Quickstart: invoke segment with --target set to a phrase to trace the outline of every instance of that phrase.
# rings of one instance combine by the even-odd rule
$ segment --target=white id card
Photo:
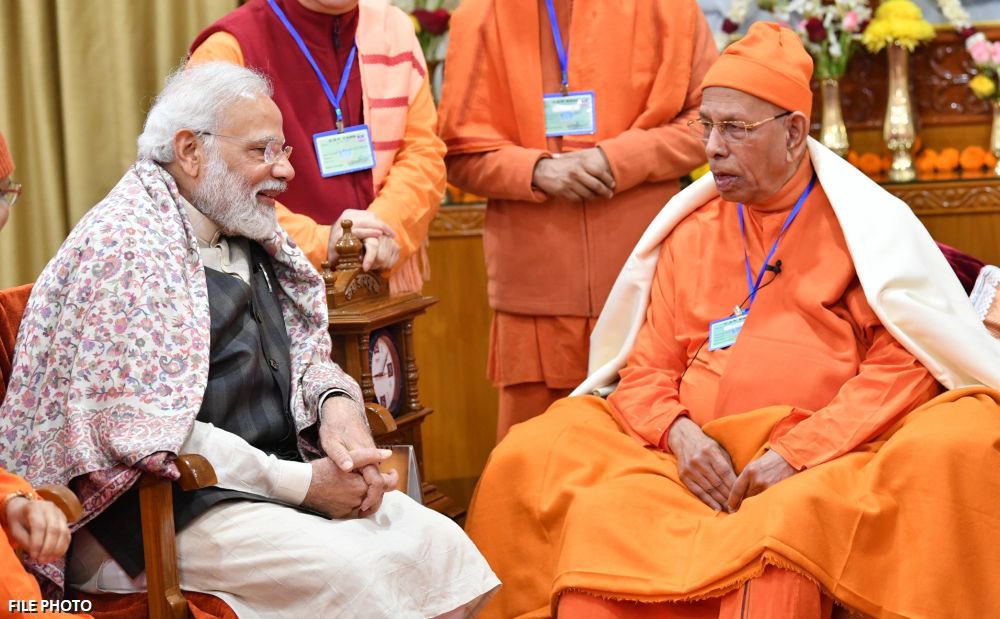
[[[748,316],[748,312],[742,314],[714,321],[710,323],[709,340],[709,351],[726,348],[734,344]]]
[[[593,91],[569,92],[565,95],[557,93],[543,95],[543,101],[546,133],[547,137],[594,134],[596,129],[595,95]]]
[[[375,160],[370,131],[367,125],[359,125],[346,128],[342,132],[335,130],[314,134],[313,139],[321,176],[324,178],[372,168],[375,164]]]

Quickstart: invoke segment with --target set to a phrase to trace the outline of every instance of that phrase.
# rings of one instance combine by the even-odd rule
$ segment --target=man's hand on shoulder
[[[677,457],[679,475],[683,483],[704,503],[716,511],[726,510],[728,500],[736,478],[730,456],[717,442],[706,435],[697,424],[684,415],[676,419],[669,430],[667,442],[670,449]]]
[[[769,450],[764,455],[747,465],[735,482],[727,501],[729,511],[737,511],[744,499],[757,495],[775,484],[793,475],[797,472],[777,451]]]
[[[70,533],[65,516],[53,503],[41,500],[32,500],[19,496],[15,496],[6,501],[3,517],[13,541],[34,561],[41,563],[49,563],[64,555],[70,543]]]
[[[364,242],[365,250],[363,265],[364,270],[379,269],[388,269],[394,266],[399,256],[399,246],[392,228],[373,213],[366,210],[352,209],[346,209],[332,227],[328,247],[328,258],[331,264],[335,263],[338,257],[335,246],[342,236],[341,220],[352,220],[352,234]]]
[[[559,154],[549,158],[542,158],[536,163],[533,174],[532,184],[550,197],[557,197],[572,201],[594,200],[602,198],[610,198],[614,196],[615,182],[607,158],[599,148],[595,147],[569,153]]]

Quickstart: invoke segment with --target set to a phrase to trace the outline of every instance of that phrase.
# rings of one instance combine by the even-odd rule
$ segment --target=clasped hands
[[[781,455],[772,450],[747,465],[737,477],[729,453],[714,440],[707,436],[698,425],[683,415],[677,418],[669,430],[667,444],[677,458],[680,479],[701,501],[716,511],[736,512],[745,499],[760,493],[797,472]]]
[[[333,518],[365,517],[378,511],[385,493],[395,489],[399,478],[395,469],[385,474],[377,466],[391,455],[391,450],[377,449],[364,418],[364,412],[360,404],[349,398],[336,396],[327,398],[322,407],[319,434],[321,447],[327,455],[312,462],[312,481],[302,505]]]
[[[607,199],[613,197],[616,185],[609,162],[599,146],[576,151],[558,154],[538,160],[534,167],[532,184],[549,197],[557,197],[571,201],[595,200],[602,198]]]
[[[393,230],[375,214],[366,210],[346,209],[331,228],[328,250],[328,258],[331,265],[337,261],[338,255],[336,248],[336,244],[342,236],[343,232],[341,221],[346,219],[352,221],[352,234],[362,241],[364,248],[364,256],[361,267],[366,271],[373,269],[380,270],[389,269],[394,266],[399,258],[400,249]]]

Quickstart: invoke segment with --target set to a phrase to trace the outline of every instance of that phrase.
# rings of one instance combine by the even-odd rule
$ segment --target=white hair
[[[243,98],[272,95],[272,88],[267,78],[258,72],[226,62],[210,62],[187,69],[182,66],[169,75],[164,88],[156,98],[147,116],[143,131],[137,141],[139,159],[151,159],[160,163],[171,163],[174,159],[173,138],[179,130],[188,129],[194,132],[214,132],[219,127],[222,115],[229,107]]]

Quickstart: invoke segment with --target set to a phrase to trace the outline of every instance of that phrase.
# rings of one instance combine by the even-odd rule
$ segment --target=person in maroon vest
[[[392,268],[390,284],[394,291],[419,290],[424,280],[423,250],[430,221],[436,212],[445,188],[444,145],[435,133],[436,113],[428,82],[426,65],[410,18],[381,0],[252,0],[205,29],[192,43],[190,65],[220,59],[259,70],[272,80],[277,105],[283,111],[285,140],[295,148],[298,177],[282,197],[278,219],[315,265],[337,259],[334,245],[342,232],[338,222],[348,217],[354,224],[354,233],[365,239],[365,268]]]

